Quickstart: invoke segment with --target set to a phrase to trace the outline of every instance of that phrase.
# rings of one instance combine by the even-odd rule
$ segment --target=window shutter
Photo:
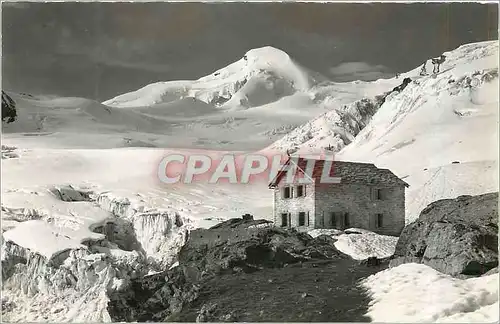
[[[310,215],[309,211],[307,211],[307,215],[306,224],[308,227],[310,224]]]
[[[281,194],[281,198],[284,199],[285,195],[285,187],[282,187],[280,190]]]
[[[308,186],[304,185],[303,186],[303,196],[306,196],[306,187]]]

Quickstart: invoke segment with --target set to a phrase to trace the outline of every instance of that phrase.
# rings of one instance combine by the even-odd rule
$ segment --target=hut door
[[[338,212],[336,214],[335,212],[336,227],[334,228],[340,229],[344,229],[345,225],[343,214],[344,213]]]

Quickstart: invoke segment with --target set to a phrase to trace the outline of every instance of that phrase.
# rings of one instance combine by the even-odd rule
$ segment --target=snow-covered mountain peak
[[[250,60],[252,59],[256,60],[261,59],[265,59],[278,61],[279,60],[290,59],[289,55],[285,52],[277,48],[270,46],[263,46],[265,47],[255,48],[248,51],[247,51],[246,55]]]
[[[296,63],[285,51],[269,46],[248,50],[242,58],[208,75],[192,81],[176,81],[160,82],[148,85],[138,90],[118,96],[102,103],[109,106],[126,107],[151,106],[168,102],[173,102],[188,97],[193,97],[206,103],[223,109],[232,110],[246,109],[271,103],[297,92],[305,92],[319,82],[326,80],[324,77],[305,68]]]
[[[239,79],[239,80],[248,79],[256,75],[273,75],[278,78],[286,79],[295,88],[299,90],[307,90],[310,86],[309,78],[304,68],[295,63],[286,52],[271,46],[264,47],[248,50],[241,59],[227,66],[216,71],[212,74],[201,78],[197,81],[206,82],[218,79],[218,80]]]

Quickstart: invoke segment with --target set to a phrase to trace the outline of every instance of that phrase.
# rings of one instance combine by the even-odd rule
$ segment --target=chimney
[[[242,219],[246,221],[249,221],[254,220],[253,216],[250,214],[244,214],[243,216],[242,214]]]

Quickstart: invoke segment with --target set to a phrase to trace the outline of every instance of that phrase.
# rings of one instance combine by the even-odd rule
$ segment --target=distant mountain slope
[[[464,194],[475,195],[498,190],[498,70],[498,41],[491,41],[464,45],[445,54],[447,59],[436,76],[419,76],[420,67],[401,75],[398,81],[408,77],[413,80],[401,91],[394,91],[387,95],[383,104],[378,104],[376,99],[366,99],[334,109],[295,129],[267,148],[277,150],[295,149],[300,153],[320,152],[329,145],[336,154],[335,159],[371,162],[380,167],[389,168],[411,185],[407,193],[407,218],[412,221],[429,202]]]
[[[385,83],[385,91],[345,105],[338,105],[333,109],[295,129],[267,148],[283,151],[294,148],[300,152],[318,152],[329,146],[337,152],[352,142],[361,130],[367,125],[372,129],[371,136],[376,132],[389,132],[388,127],[393,128],[396,121],[405,119],[411,111],[419,111],[415,114],[424,113],[425,107],[431,107],[434,103],[426,97],[441,96],[443,91],[449,90],[455,93],[448,96],[455,96],[468,90],[470,86],[467,82],[471,80],[472,74],[476,74],[475,79],[480,78],[485,74],[484,79],[473,85],[474,100],[491,100],[497,102],[496,98],[478,92],[488,78],[495,79],[497,66],[498,42],[481,42],[462,46],[453,51],[445,53],[448,58],[441,68],[442,73],[435,78],[430,75],[424,76],[419,75],[420,67],[401,75],[398,79],[372,81],[372,85]],[[323,97],[323,103],[334,102],[336,98],[332,96],[338,88],[337,84],[314,88],[314,94],[318,97]],[[401,84],[405,78],[410,78],[414,81],[401,91],[393,91],[389,85],[396,86]],[[377,121],[368,124],[372,116],[379,110],[386,112],[378,114],[373,118]],[[353,145],[348,149],[359,152],[360,148]],[[426,70],[432,70],[432,64],[428,61]],[[351,87],[358,87],[357,82],[352,82]],[[362,139],[358,138],[356,143],[365,143]],[[374,145],[378,145],[378,141],[373,141]],[[384,90],[384,85],[379,88]]]
[[[431,202],[439,199],[452,198],[462,194],[475,195],[498,191],[498,116],[499,93],[498,70],[498,42],[483,42],[461,46],[453,51],[446,53],[448,59],[442,68],[444,72],[435,77],[421,77],[413,82],[402,92],[389,98],[373,117],[371,121],[360,133],[355,140],[338,154],[339,159],[370,161],[384,167],[388,167],[410,184],[410,189],[407,193],[407,219],[414,220],[421,210]]]
[[[206,103],[225,109],[244,109],[274,102],[285,96],[291,95],[298,91],[306,91],[319,82],[327,80],[322,76],[305,69],[295,62],[284,51],[268,46],[248,51],[243,58],[209,75],[193,81],[176,81],[160,82],[148,85],[136,91],[124,94],[103,102],[105,105],[117,107],[126,107],[149,106],[181,99],[187,97],[194,97]]]
[[[18,117],[16,121],[8,124],[4,123],[2,128],[4,133],[19,133],[64,131],[73,132],[83,131],[94,132],[128,130],[146,130],[152,133],[161,133],[165,127],[165,123],[135,111],[124,110],[106,106],[95,101],[83,98],[70,97],[68,98],[39,98],[30,96],[15,94],[12,95],[18,103]]]
[[[44,143],[58,147],[102,148],[123,147],[156,147],[199,148],[221,150],[252,151],[261,149],[280,138],[285,133],[326,112],[368,96],[386,91],[395,85],[394,80],[381,80],[372,83],[366,82],[335,83],[299,65],[287,53],[272,47],[265,47],[250,50],[239,60],[195,81],[180,80],[152,84],[101,103],[82,98],[61,98],[50,96],[11,94],[18,104],[19,119],[3,128],[4,132],[23,141],[32,136],[44,136]]]

